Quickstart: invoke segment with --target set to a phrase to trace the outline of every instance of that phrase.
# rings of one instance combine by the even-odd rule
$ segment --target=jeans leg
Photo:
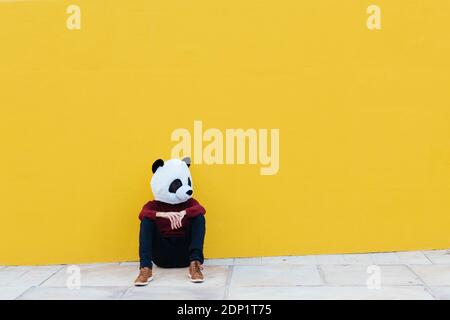
[[[153,238],[155,230],[155,224],[150,218],[145,218],[141,220],[140,227],[139,244],[140,268],[147,267],[152,268],[152,246]]]
[[[198,261],[203,264],[204,260],[203,249],[204,240],[206,231],[206,223],[204,215],[200,215],[190,219],[190,232],[189,257],[190,261]]]

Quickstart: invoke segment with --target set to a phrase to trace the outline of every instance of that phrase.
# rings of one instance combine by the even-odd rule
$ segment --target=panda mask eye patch
[[[176,179],[170,184],[169,188],[169,192],[172,193],[176,193],[176,192],[182,185],[182,183],[180,179]]]

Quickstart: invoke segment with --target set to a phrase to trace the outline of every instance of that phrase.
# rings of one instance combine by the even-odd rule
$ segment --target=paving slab
[[[133,282],[138,273],[138,269],[134,266],[122,266],[117,263],[112,264],[79,265],[81,286],[85,287],[103,287],[114,286],[119,287],[132,285]],[[41,286],[46,287],[67,287],[67,283],[69,279],[73,274],[68,272],[68,267],[64,267],[44,282],[43,282]]]
[[[435,250],[431,251],[425,251],[423,252],[426,257],[434,264],[437,264],[450,265],[450,250]]]
[[[396,265],[403,264],[399,256],[394,252],[389,252],[385,253],[372,253],[371,256],[374,264],[379,265],[394,264]]]
[[[443,287],[430,287],[431,292],[437,299],[442,300],[450,300],[450,286],[445,286]]]
[[[319,286],[309,287],[305,286],[299,287],[231,287],[227,299],[236,300],[256,299],[278,300],[282,299],[291,300],[401,300],[405,299],[410,300],[433,300],[433,296],[422,286],[392,287],[383,287],[380,289],[370,289],[362,287],[341,287]]]
[[[316,256],[314,255],[307,255],[305,256],[282,256],[266,257],[262,257],[262,261],[261,261],[263,265],[274,264],[308,264],[312,265],[317,264]]]
[[[400,260],[402,264],[415,265],[429,265],[433,263],[421,252],[419,251],[408,251],[406,252],[398,252],[396,253]]]
[[[262,263],[262,257],[255,257],[253,258],[235,258],[234,261],[234,265],[261,265]]]
[[[139,269],[140,263],[135,261],[132,261],[128,262],[122,262],[121,261],[120,266],[133,266],[137,268],[138,269]]]
[[[18,279],[24,274],[26,273],[26,271],[14,270],[7,270],[4,269],[0,270],[0,287],[3,286],[12,286],[12,283]]]
[[[130,287],[122,298],[122,299],[129,300],[156,300],[160,299],[189,300],[219,300],[224,298],[225,290],[225,286],[215,287],[205,286],[206,283],[196,283],[191,286],[174,287],[172,286],[156,286],[151,282],[147,287]]]
[[[18,287],[26,287],[37,286],[44,282],[52,276],[59,269],[62,267],[56,268],[43,268],[39,267],[35,268],[29,268],[23,269],[19,268],[15,269],[10,269],[9,267],[2,270],[0,270],[0,277],[4,281],[0,281],[0,285],[4,285]],[[9,281],[5,279],[9,277]]]
[[[328,254],[326,255],[319,255],[316,257],[317,263],[321,265],[332,264],[345,264],[347,263],[344,257],[344,255],[338,254]]]
[[[370,265],[374,264],[371,254],[345,254],[343,256],[346,264],[355,264],[366,265]]]
[[[271,267],[265,266],[234,266],[231,281],[231,286],[271,286],[275,287],[284,286],[311,285],[321,285],[323,284],[316,266],[312,265],[272,265]]]
[[[450,286],[450,265],[414,265],[416,266],[411,266],[412,270],[429,286]]]
[[[338,286],[367,286],[367,280],[373,275],[373,271],[367,268],[370,266],[356,265],[323,265],[319,267],[322,271],[327,285]],[[380,286],[398,286],[419,285],[423,285],[419,278],[405,266],[383,265],[385,266],[379,266],[380,276]]]
[[[226,266],[233,265],[234,263],[234,258],[225,258],[223,259],[207,259],[204,261],[204,265],[207,266]]]
[[[60,287],[33,287],[20,296],[18,300],[116,300],[122,297],[125,293],[128,287],[105,287],[97,286],[95,287],[82,287],[78,289],[72,289]]]
[[[29,289],[29,287],[12,287],[2,286],[4,287],[0,287],[0,300],[11,300],[15,299],[25,292],[25,291]]]
[[[63,265],[46,265],[42,266],[8,266],[4,267],[3,271],[24,271],[22,272],[31,271],[38,271],[45,272],[43,271],[51,272],[55,272],[63,268]]]

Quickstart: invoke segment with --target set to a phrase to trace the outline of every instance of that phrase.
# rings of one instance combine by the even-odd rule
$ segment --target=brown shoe
[[[151,269],[147,267],[142,267],[144,268],[140,268],[140,272],[134,283],[135,286],[146,286],[152,279],[152,269]]]
[[[192,261],[189,268],[189,273],[188,275],[192,282],[197,283],[202,282],[204,281],[204,277],[201,271],[203,268],[200,262],[198,261]]]

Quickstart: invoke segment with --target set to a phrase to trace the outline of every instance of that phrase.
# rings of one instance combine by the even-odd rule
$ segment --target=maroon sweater
[[[177,236],[185,236],[187,229],[189,225],[189,219],[195,217],[199,215],[204,215],[206,212],[203,206],[197,201],[193,198],[191,198],[187,201],[179,204],[170,204],[162,202],[156,200],[150,201],[143,207],[139,215],[139,219],[148,218],[155,221],[156,225],[162,236],[166,237]],[[186,210],[186,214],[182,220],[182,227],[177,229],[171,229],[170,219],[160,217],[156,217],[156,212],[179,212],[183,210]]]

